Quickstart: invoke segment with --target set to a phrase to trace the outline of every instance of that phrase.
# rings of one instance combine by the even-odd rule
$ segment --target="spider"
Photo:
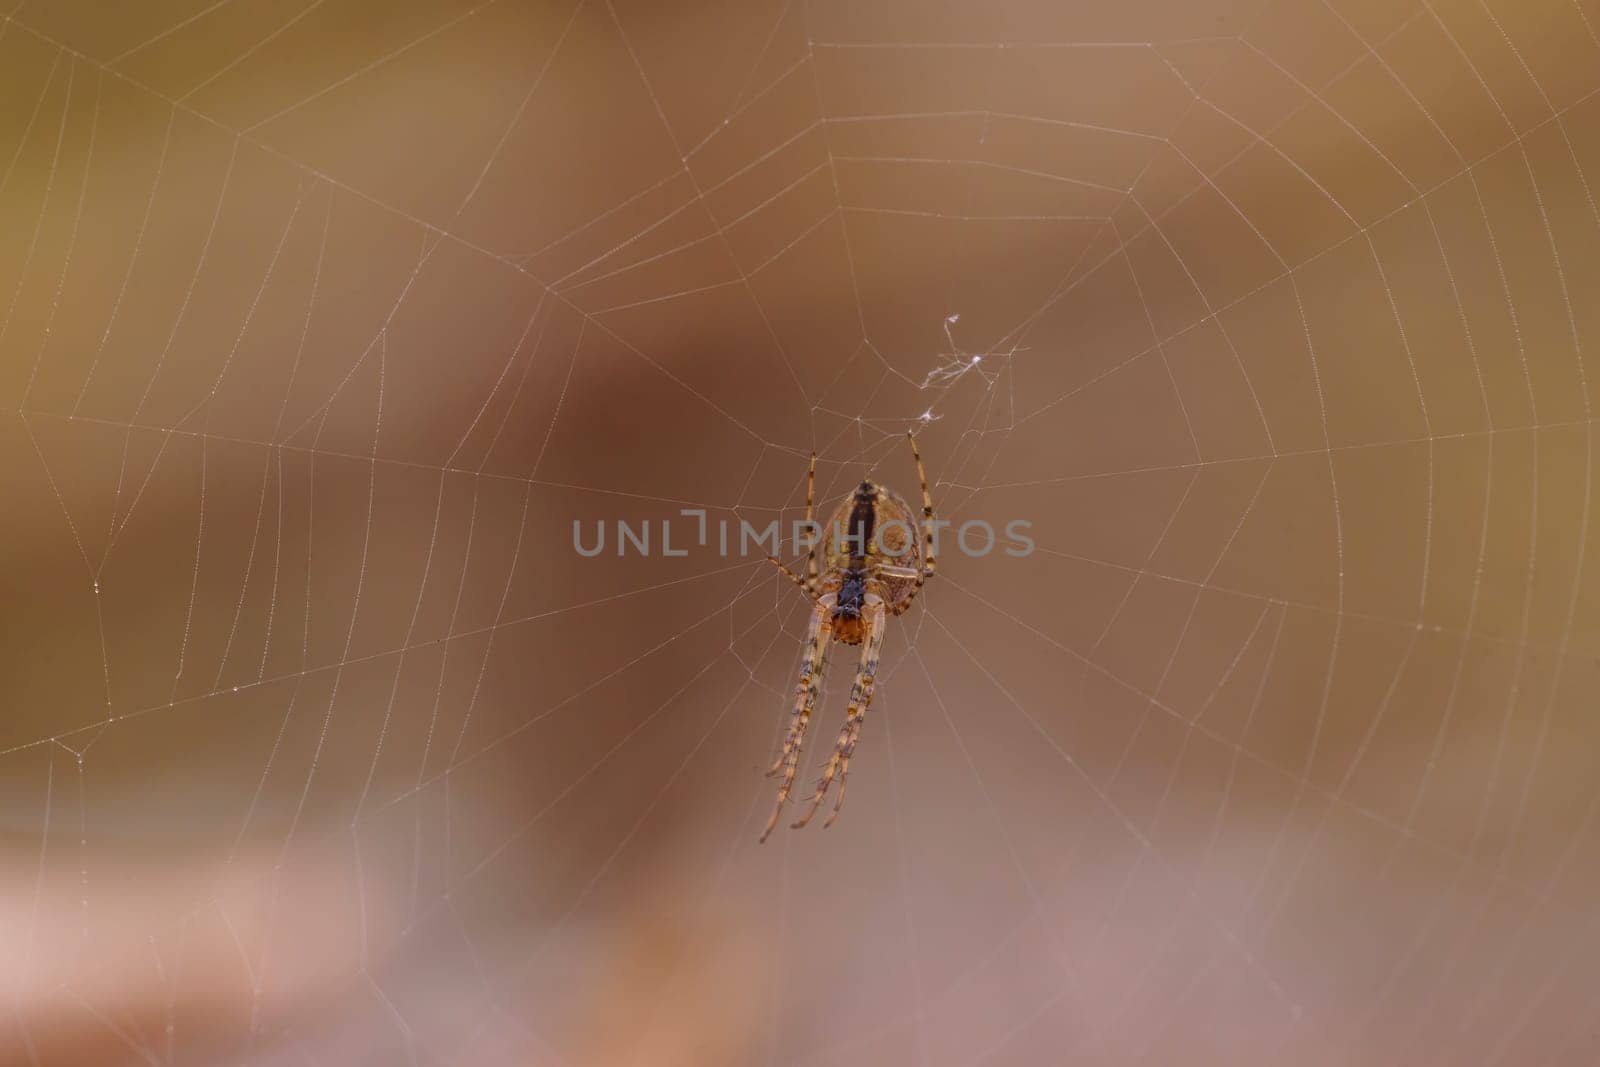
[[[796,777],[804,735],[820,686],[829,641],[863,646],[843,728],[806,811],[792,826],[799,829],[810,821],[837,776],[840,788],[824,827],[834,823],[844,799],[849,761],[873,694],[887,616],[904,614],[935,569],[933,509],[925,473],[913,434],[908,434],[922,495],[921,544],[916,537],[912,511],[904,499],[886,487],[865,480],[839,503],[821,539],[825,568],[819,577],[816,539],[809,548],[806,578],[798,577],[773,556],[768,559],[814,602],[787,734],[779,756],[766,775],[782,777],[775,807],[759,839],[763,843],[776,825]],[[806,523],[813,530],[816,457],[813,453],[807,479]]]

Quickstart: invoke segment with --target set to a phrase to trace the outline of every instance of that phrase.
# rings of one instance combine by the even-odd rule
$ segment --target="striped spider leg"
[[[765,557],[809,596],[816,598],[819,581],[817,561],[817,539],[812,536],[807,559],[807,577],[801,580],[774,556]],[[805,525],[808,531],[814,531],[815,475],[817,456],[814,450],[811,456],[807,479],[807,492]]]
[[[853,684],[845,723],[841,730],[836,746],[804,814],[792,824],[792,828],[802,828],[812,818],[837,774],[839,781],[839,791],[830,814],[823,825],[830,826],[839,813],[844,800],[849,762],[872,698],[885,630],[886,612],[882,599],[876,593],[867,593],[863,620],[866,635],[855,680]]]
[[[919,480],[922,505],[922,517],[921,528],[923,542],[917,567],[885,566],[878,568],[881,576],[893,578],[914,578],[914,585],[901,597],[896,598],[890,605],[891,613],[898,616],[907,610],[926,581],[936,573],[937,563],[934,545],[934,511],[923,462],[914,436],[908,431],[907,438],[911,448]]]
[[[782,780],[774,810],[760,837],[763,842],[775,827],[782,809],[790,793],[797,771],[803,737],[820,687],[828,644],[832,635],[832,614],[835,598],[830,595],[819,599],[811,615],[788,731],[780,755],[767,773],[768,778],[782,773]]]

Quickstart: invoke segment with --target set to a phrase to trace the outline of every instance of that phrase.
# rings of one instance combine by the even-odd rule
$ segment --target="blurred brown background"
[[[1594,414],[1600,402],[1600,6],[1588,0],[1135,0],[1120,3],[532,0],[8,0],[0,40],[0,1053],[4,1064],[1579,1064],[1599,1059],[1600,588]],[[892,630],[841,820],[756,844],[806,618],[805,600],[756,558],[576,556],[571,522],[799,518],[810,450],[829,504],[865,474],[915,490],[903,432],[918,426],[941,515],[1033,523],[1034,555],[970,558],[946,545],[940,575]],[[835,737],[854,655],[841,654],[813,728],[812,757]]]

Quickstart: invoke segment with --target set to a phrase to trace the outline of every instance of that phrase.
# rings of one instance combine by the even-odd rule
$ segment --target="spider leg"
[[[922,567],[910,592],[899,604],[894,613],[898,615],[907,610],[926,581],[936,573],[937,563],[934,548],[934,511],[923,463],[913,434],[908,431],[907,437],[911,447],[920,483],[923,516],[922,520],[923,548]]]
[[[781,562],[775,557],[770,555],[766,557],[767,561],[773,564],[790,580],[798,586],[804,591],[809,594],[813,591],[805,579],[800,578],[791,571]]]
[[[865,709],[862,716],[855,719],[849,740],[843,749],[839,767],[839,789],[830,813],[823,823],[824,829],[832,825],[838,816],[844,801],[848,780],[848,767],[851,755],[859,738],[861,724]]]
[[[832,635],[831,615],[833,604],[831,597],[818,602],[812,613],[787,734],[780,754],[768,773],[769,778],[782,772],[783,776],[774,810],[760,837],[763,843],[775,826],[793,785],[797,773],[800,752],[807,724],[820,688],[827,647]]]
[[[819,604],[813,609],[804,647],[799,680],[796,687],[789,728],[782,748],[776,760],[767,773],[768,778],[777,775],[783,768],[791,753],[799,747],[809,716],[819,691],[827,643],[831,635],[830,607]]]
[[[903,599],[898,601],[889,608],[891,614],[898,616],[909,610],[918,589],[920,589],[922,572],[913,568],[890,566],[880,566],[876,572],[879,579],[889,579],[913,582],[909,594]]]
[[[791,571],[773,555],[766,556],[767,560],[776,566],[787,577],[809,595],[815,597],[819,582],[819,575],[816,554],[818,539],[813,539],[809,547],[807,559],[807,574],[804,580]],[[814,520],[816,453],[812,452],[807,481],[806,526],[808,533],[813,530]]]
[[[923,579],[932,577],[936,571],[937,563],[933,547],[933,528],[934,510],[928,486],[926,473],[914,436],[908,432],[908,441],[912,450],[919,479],[923,511],[924,556],[923,561]]]
[[[846,722],[842,728],[834,752],[827,765],[805,813],[793,824],[794,829],[805,826],[816,812],[836,776],[846,769],[872,697],[885,629],[886,610],[880,598],[872,596],[863,619],[867,632],[856,677],[851,694]],[[840,795],[828,820],[830,825],[843,800],[844,784],[842,780]]]
[[[839,789],[836,795],[835,802],[828,816],[824,821],[823,828],[825,829],[831,826],[839,815],[845,796],[848,779],[849,750],[841,759],[839,775]],[[860,730],[856,730],[856,735],[851,738],[848,749],[852,752]]]
[[[817,546],[820,539],[815,536],[814,521],[816,452],[813,450],[808,471],[807,484],[806,527],[811,540],[809,547],[807,561],[807,577],[805,587],[807,592],[814,596],[819,583],[819,576],[817,560]]]

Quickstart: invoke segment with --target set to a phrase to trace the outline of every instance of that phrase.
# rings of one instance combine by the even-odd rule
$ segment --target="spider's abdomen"
[[[864,482],[856,492],[848,522],[848,533],[844,541],[853,566],[857,566],[871,551],[875,529],[876,517],[877,491],[869,482]]]

